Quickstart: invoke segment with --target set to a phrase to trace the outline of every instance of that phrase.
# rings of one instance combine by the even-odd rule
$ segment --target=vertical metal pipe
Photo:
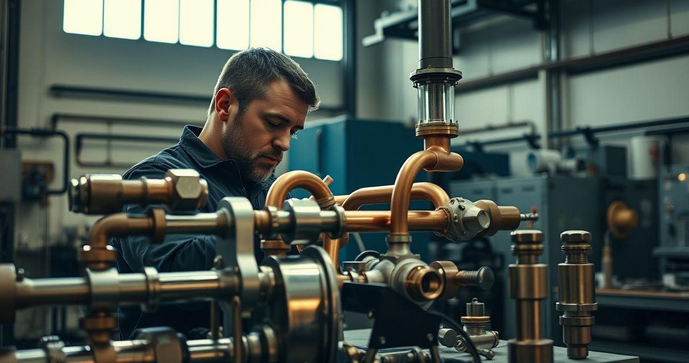
[[[242,346],[243,338],[241,309],[242,311],[241,301],[239,296],[234,296],[231,302],[232,306],[233,322],[233,337],[234,345],[233,343],[234,353],[234,363],[242,363]]]
[[[419,4],[418,8],[419,14],[419,68],[435,67],[438,68],[452,68],[452,60],[451,28],[450,17],[450,0],[419,0]]]

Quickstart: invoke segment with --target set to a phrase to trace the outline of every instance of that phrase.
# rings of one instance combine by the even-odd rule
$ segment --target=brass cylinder
[[[542,301],[547,298],[547,265],[538,263],[538,258],[544,251],[542,232],[537,230],[512,231],[511,235],[513,244],[512,250],[517,262],[509,265],[509,296],[515,300],[516,308],[517,338],[508,341],[508,362],[513,363],[529,362],[538,363],[548,363],[553,362],[553,341],[543,337],[543,323],[541,318]]]
[[[495,235],[499,230],[513,230],[519,227],[521,220],[521,213],[516,207],[510,206],[499,206],[494,202],[490,200],[477,200],[475,205],[489,214],[491,222],[489,227],[476,235],[480,237]]]
[[[556,305],[557,310],[564,312],[559,321],[563,329],[563,341],[567,346],[567,354],[570,359],[585,359],[588,355],[588,346],[591,342],[591,328],[594,323],[592,312],[598,309],[595,299],[594,278],[594,265],[588,262],[587,256],[591,251],[591,234],[586,231],[564,231],[561,235],[562,245],[561,249],[566,257],[565,262],[558,265],[559,285],[559,301]]]
[[[169,209],[179,211],[189,211],[198,209],[205,205],[208,195],[208,186],[206,181],[200,178],[198,172],[188,169],[174,169],[168,171],[164,179],[148,179],[144,177],[137,180],[122,180],[121,175],[111,174],[100,174],[88,175],[72,180],[69,195],[70,210],[77,213],[92,214],[107,214],[119,212],[126,204],[138,204],[144,206],[155,204],[165,204]]]

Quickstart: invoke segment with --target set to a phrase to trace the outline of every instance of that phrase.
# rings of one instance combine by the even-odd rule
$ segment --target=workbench
[[[566,352],[566,348],[554,346],[554,361],[558,363],[575,363],[579,362],[584,363],[588,362],[603,363],[638,363],[640,362],[638,357],[599,352],[590,351],[587,359],[583,360],[572,360],[567,358]],[[350,330],[344,332],[345,340],[348,344],[365,349],[367,346],[371,330],[369,329],[361,329],[359,330]],[[441,356],[447,362],[451,362],[455,359],[460,359],[463,361],[471,362],[471,356],[467,353],[459,352],[452,348],[447,348],[440,345],[440,350]],[[491,361],[482,356],[482,362],[499,363],[507,363],[507,341],[501,340],[499,345],[494,350],[495,356]]]

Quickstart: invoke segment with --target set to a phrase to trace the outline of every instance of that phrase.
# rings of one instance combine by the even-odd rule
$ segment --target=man
[[[220,74],[204,128],[186,126],[178,144],[140,162],[124,174],[124,179],[163,178],[168,169],[196,169],[209,185],[209,196],[206,205],[198,212],[215,212],[220,200],[227,196],[240,196],[248,198],[255,209],[263,209],[268,189],[275,178],[273,173],[298,130],[302,129],[308,112],[316,108],[319,102],[314,85],[297,63],[277,52],[262,47],[239,52],[231,57]],[[121,273],[140,272],[146,266],[153,266],[160,272],[210,270],[215,253],[215,236],[168,236],[161,245],[149,244],[146,238],[131,237],[113,240],[112,244],[118,252],[117,266]],[[130,339],[133,331],[140,328],[154,326],[169,326],[191,338],[204,338],[203,328],[209,326],[210,314],[208,302],[173,306],[162,306],[154,313],[144,313],[137,307],[120,308],[120,339]],[[125,208],[126,213],[144,212],[138,205]],[[254,240],[257,259],[262,258],[258,240]]]

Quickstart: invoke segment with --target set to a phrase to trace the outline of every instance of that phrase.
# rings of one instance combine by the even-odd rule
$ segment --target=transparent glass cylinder
[[[454,84],[450,82],[438,82],[436,83],[425,83],[417,85],[418,93],[418,117],[419,123],[442,122],[453,124],[457,124],[454,115],[454,108],[455,104],[454,95]]]

